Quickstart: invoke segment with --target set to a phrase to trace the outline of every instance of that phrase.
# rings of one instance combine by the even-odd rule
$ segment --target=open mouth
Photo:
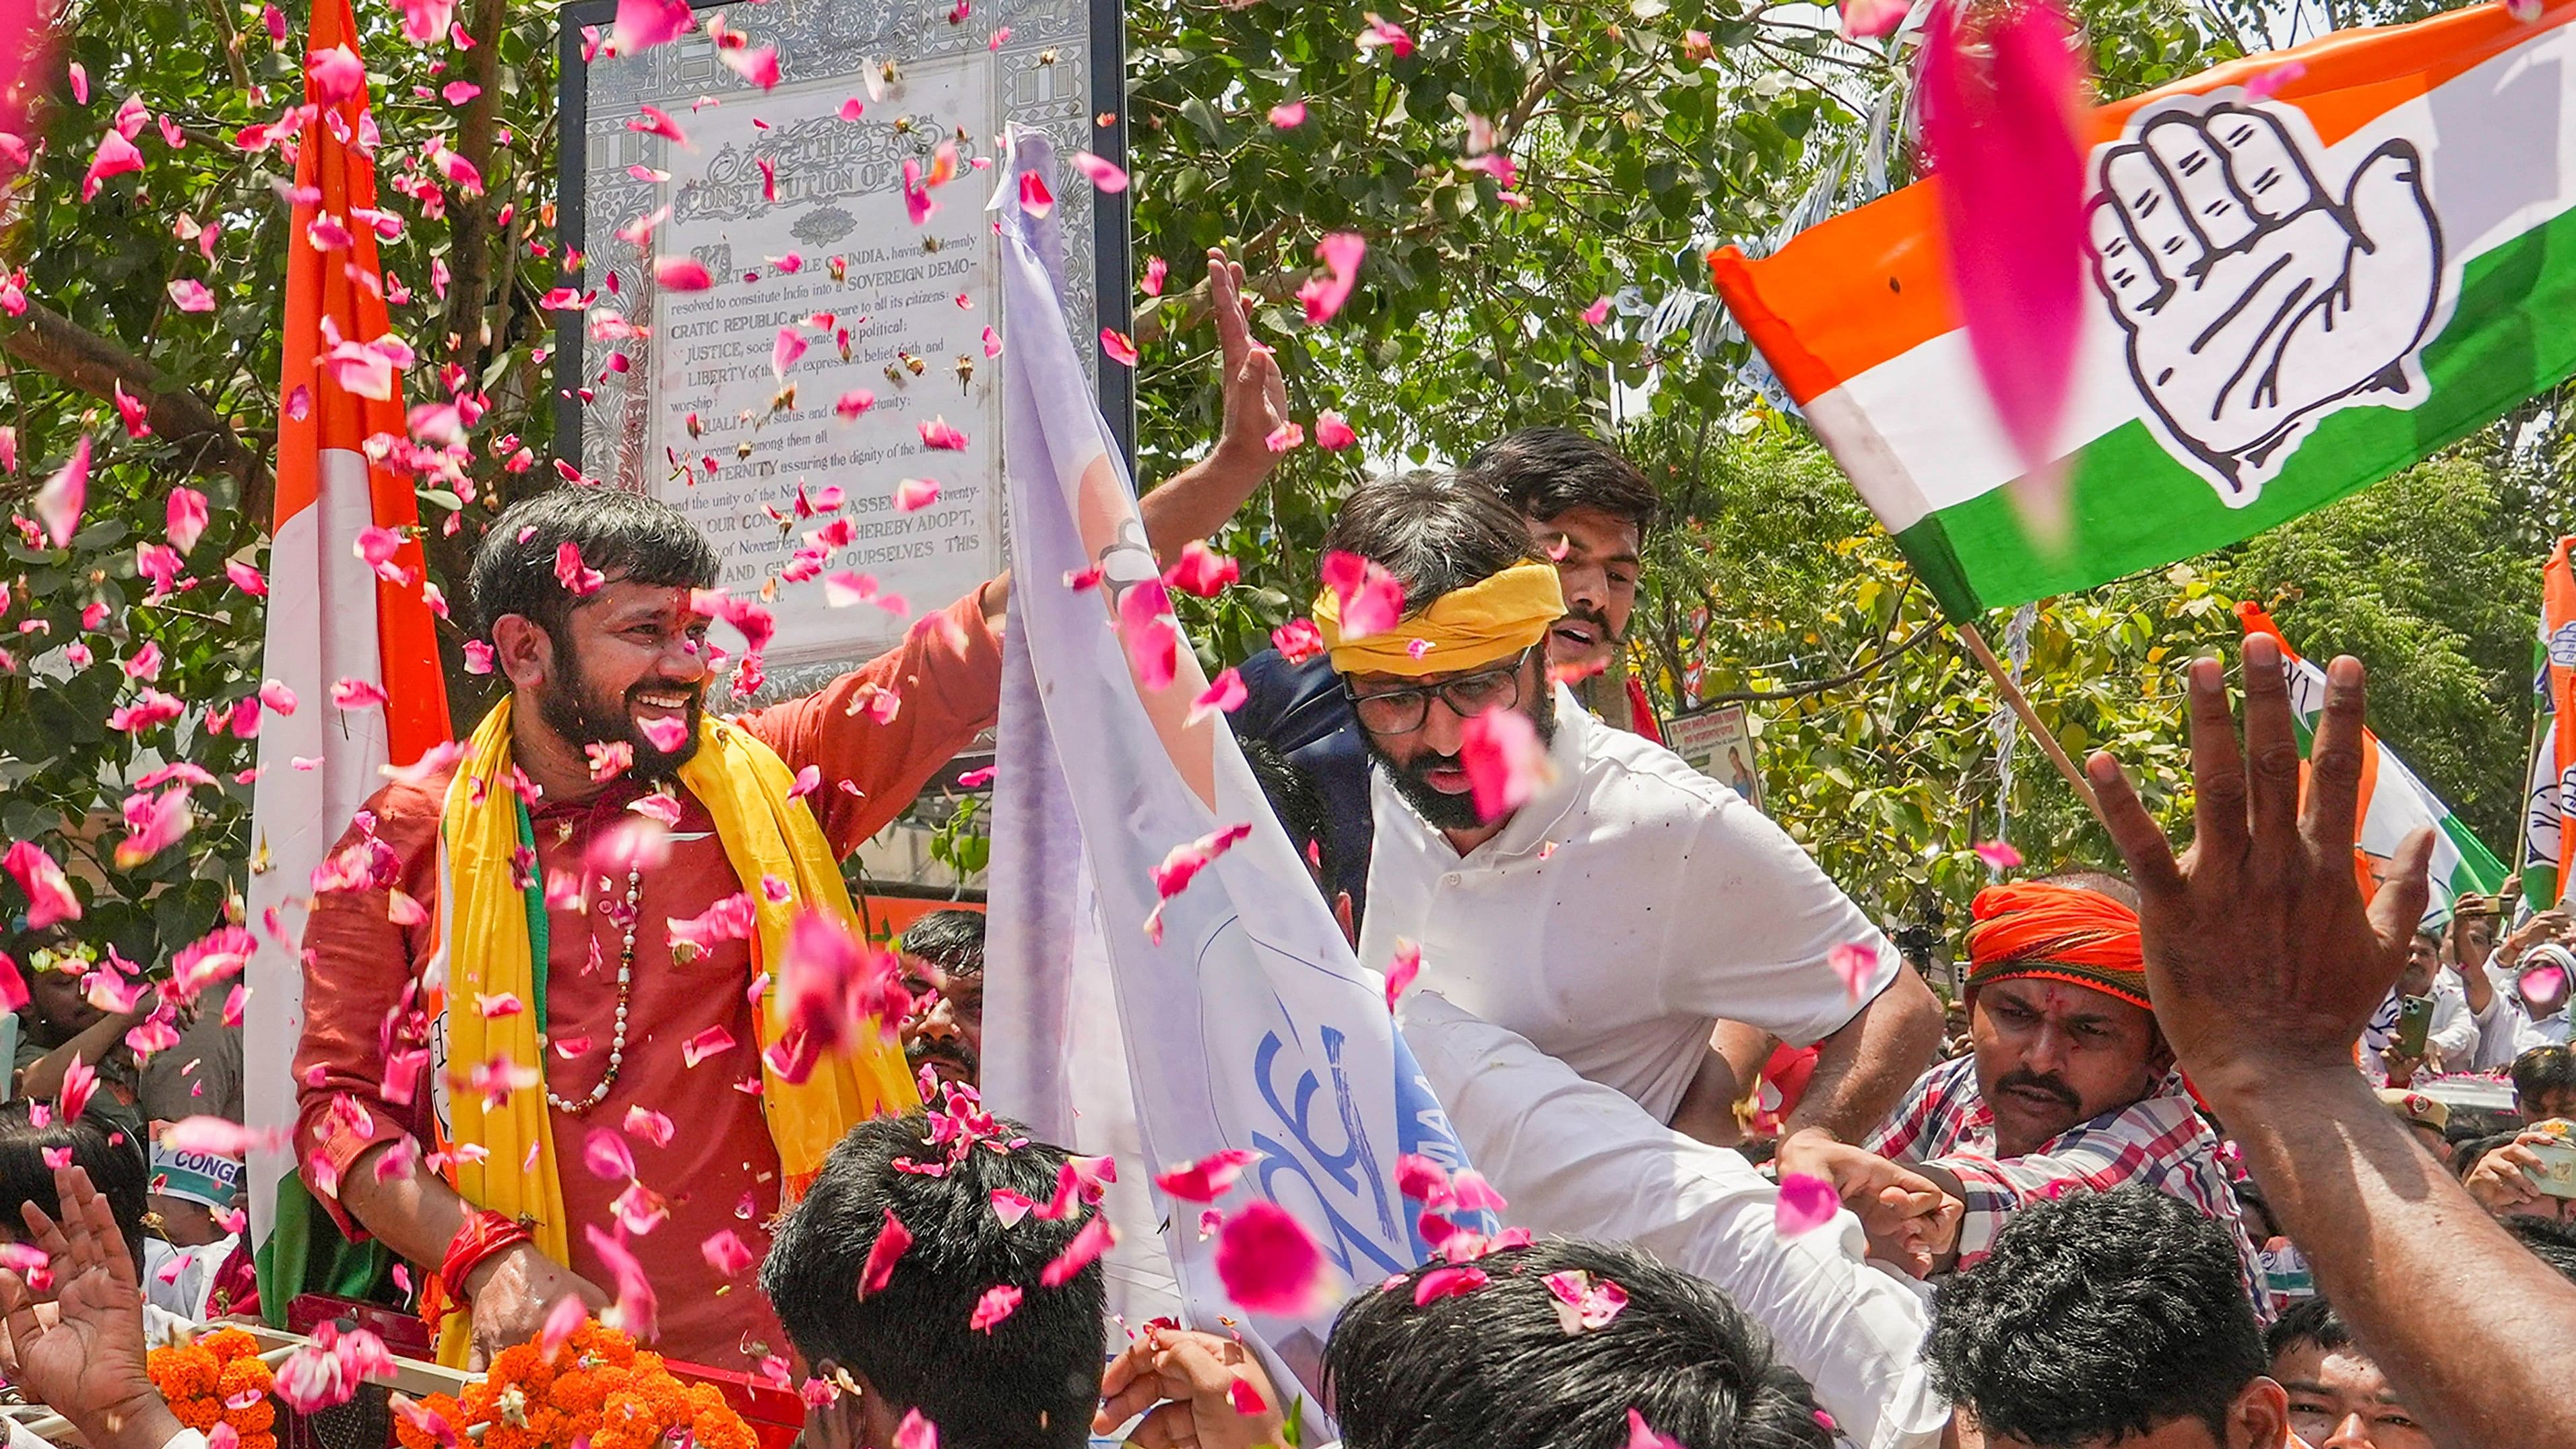
[[[1422,771],[1420,777],[1432,788],[1445,794],[1466,794],[1473,786],[1463,767],[1445,764]]]
[[[1592,649],[1601,642],[1601,633],[1588,623],[1566,620],[1561,620],[1551,628],[1551,637],[1577,649]]]
[[[678,713],[684,713],[694,700],[694,695],[686,691],[637,692],[632,697],[636,705],[641,709]]]

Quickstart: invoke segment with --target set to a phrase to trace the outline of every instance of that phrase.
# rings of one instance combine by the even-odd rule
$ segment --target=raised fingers
[[[2103,187],[2133,239],[2168,278],[2194,274],[2205,260],[2207,250],[2181,199],[2176,195],[2159,163],[2142,144],[2132,143],[2116,149],[2103,164]]]
[[[2142,895],[2151,902],[2181,891],[2183,882],[2169,842],[2126,778],[2115,759],[2106,752],[2097,752],[2088,759],[2086,771],[2093,788],[2098,814]]]
[[[2244,745],[2248,766],[2246,777],[2250,799],[2249,824],[2262,855],[2269,860],[2287,860],[2299,817],[2301,763],[2283,659],[2278,640],[2260,632],[2247,637],[2242,654],[2245,701]],[[2325,742],[2320,728],[2318,746]],[[2352,768],[2357,772],[2357,751]]]
[[[2365,693],[2363,671],[2358,661],[2346,656],[2333,659],[2328,668],[2325,701],[2310,743],[2310,776],[2300,826],[2315,848],[2336,853],[2348,851],[2353,845],[2366,738],[2363,724]]]
[[[2278,119],[2263,111],[2224,105],[2207,114],[2202,124],[2223,150],[2234,187],[2254,215],[2265,221],[2280,219],[2309,206],[2317,199],[2316,186]]]
[[[2098,284],[2113,298],[2114,314],[2123,321],[2154,314],[2171,294],[2173,288],[2147,250],[2132,236],[2117,206],[2107,198],[2095,201],[2088,212]]]

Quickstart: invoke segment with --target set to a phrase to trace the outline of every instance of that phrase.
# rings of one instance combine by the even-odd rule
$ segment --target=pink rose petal
[[[1832,1222],[1842,1205],[1831,1181],[1808,1174],[1790,1173],[1781,1178],[1775,1208],[1775,1230],[1781,1238],[1794,1238],[1816,1230]]]
[[[1388,1009],[1393,1013],[1403,992],[1409,988],[1418,975],[1422,964],[1419,947],[1412,941],[1399,937],[1395,945],[1393,958],[1385,975],[1384,988]]]
[[[1221,1227],[1214,1263],[1230,1300],[1249,1312],[1301,1318],[1319,1310],[1329,1299],[1331,1285],[1323,1253],[1302,1223],[1286,1210],[1264,1199],[1247,1202]]]

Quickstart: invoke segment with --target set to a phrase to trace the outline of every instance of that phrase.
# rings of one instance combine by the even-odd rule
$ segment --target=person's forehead
[[[594,594],[575,603],[573,613],[612,624],[632,620],[661,618],[685,609],[689,592],[686,587],[642,583],[621,577],[606,581]]]
[[[1447,682],[1509,670],[1521,662],[1516,657],[1479,664],[1470,668],[1417,675],[1402,675],[1380,672],[1357,672],[1346,675],[1345,679],[1350,688],[1359,694],[1371,694],[1410,688],[1431,688]]]
[[[1980,1001],[2002,1001],[2067,1024],[2141,1025],[2151,1014],[2129,1002],[2125,1002],[2093,988],[2047,978],[2020,977],[1991,982],[1980,989]]]
[[[1546,519],[1528,518],[1533,533],[1543,538],[1564,537],[1571,553],[1634,561],[1640,542],[1640,533],[1635,523],[1592,505],[1577,505]]]
[[[2312,1366],[2312,1376],[2303,1381],[2350,1400],[2396,1403],[2398,1399],[2380,1368],[2353,1345],[2320,1352]]]

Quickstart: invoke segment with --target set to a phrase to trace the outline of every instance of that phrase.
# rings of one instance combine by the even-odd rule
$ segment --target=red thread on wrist
[[[469,1299],[465,1281],[482,1263],[510,1248],[533,1240],[529,1228],[521,1222],[491,1210],[479,1210],[470,1216],[451,1241],[438,1269],[438,1278],[448,1294],[461,1304]]]

